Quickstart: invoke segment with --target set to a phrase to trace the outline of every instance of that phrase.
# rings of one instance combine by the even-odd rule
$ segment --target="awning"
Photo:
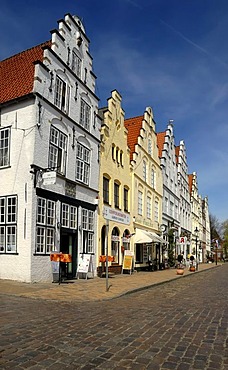
[[[153,243],[151,242],[160,243],[167,243],[165,240],[155,233],[146,231],[141,229],[136,228],[136,231],[134,237],[134,243]]]

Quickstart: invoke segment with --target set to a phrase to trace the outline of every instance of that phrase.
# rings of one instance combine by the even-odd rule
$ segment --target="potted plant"
[[[176,270],[176,274],[179,275],[183,275],[184,273],[184,265],[182,263],[183,257],[180,253],[177,258],[178,262]]]
[[[190,260],[189,271],[194,272],[195,272],[195,266],[193,265],[194,257],[192,254],[190,257]]]

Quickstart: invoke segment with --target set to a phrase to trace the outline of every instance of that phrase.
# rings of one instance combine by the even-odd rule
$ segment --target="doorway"
[[[72,257],[72,262],[68,263],[61,263],[61,269],[62,277],[67,279],[71,279],[75,277],[76,275],[77,265],[77,261],[76,240],[76,234],[74,233],[68,233],[63,231],[61,232],[60,241],[60,252],[64,253],[65,254],[70,254]]]

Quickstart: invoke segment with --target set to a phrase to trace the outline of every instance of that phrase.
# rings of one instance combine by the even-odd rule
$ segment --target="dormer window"
[[[60,109],[66,113],[68,113],[69,103],[70,87],[65,83],[67,82],[63,81],[57,74],[56,78],[55,91],[54,104]]]

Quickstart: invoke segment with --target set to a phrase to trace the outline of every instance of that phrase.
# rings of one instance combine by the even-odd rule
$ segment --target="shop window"
[[[36,223],[37,221],[36,230],[36,247],[35,252],[38,254],[49,254],[50,252],[55,250],[55,242],[54,244],[55,236],[55,225],[56,221],[55,212],[55,202],[50,200],[38,197],[37,200],[37,212]]]
[[[94,253],[94,212],[90,210],[84,209],[82,209],[82,236],[83,252],[84,254],[89,253],[89,254]]]
[[[0,197],[0,253],[17,253],[17,237],[16,239],[17,233],[17,197],[15,196]]]

